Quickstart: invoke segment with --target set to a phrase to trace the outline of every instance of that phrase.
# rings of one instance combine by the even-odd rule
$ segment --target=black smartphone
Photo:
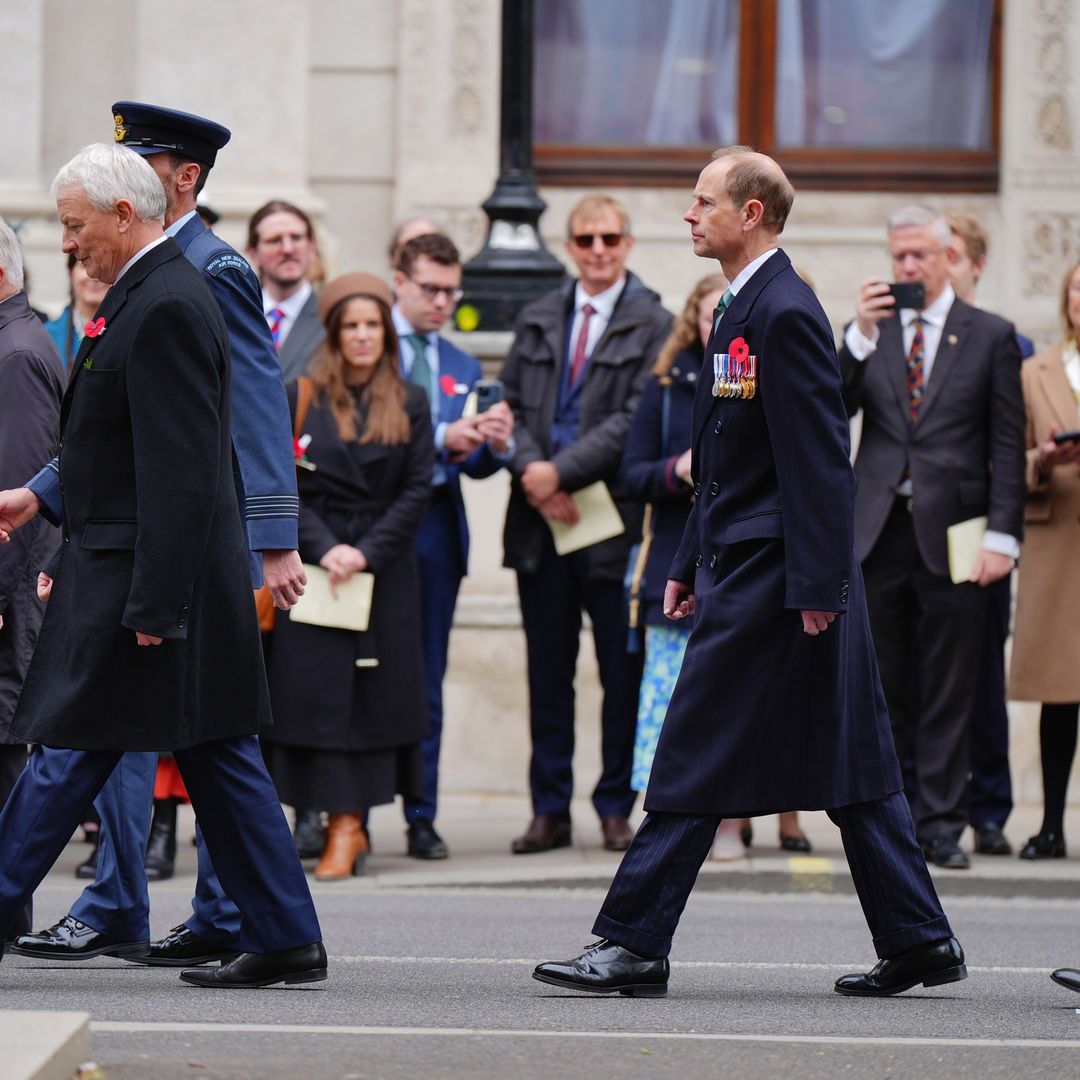
[[[1054,439],[1055,444],[1059,446],[1070,443],[1074,443],[1080,441],[1080,430],[1073,429],[1056,433]]]
[[[895,300],[895,311],[904,308],[919,310],[923,309],[925,305],[925,285],[921,282],[912,282],[908,283],[891,283],[888,290]]]
[[[474,390],[476,394],[476,410],[477,414],[483,413],[496,404],[504,400],[504,385],[499,379],[480,379],[474,385]]]

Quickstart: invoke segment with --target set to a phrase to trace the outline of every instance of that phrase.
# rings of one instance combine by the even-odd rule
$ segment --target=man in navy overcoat
[[[695,400],[692,442],[696,502],[668,578],[664,612],[675,620],[696,611],[696,621],[658,745],[645,805],[648,815],[624,859],[593,928],[602,940],[571,961],[538,965],[534,978],[570,989],[647,996],[666,994],[670,946],[678,921],[721,818],[771,814],[785,809],[826,810],[841,832],[849,864],[880,962],[871,972],[842,976],[835,989],[847,994],[882,995],[966,978],[964,955],[939,904],[911,824],[879,681],[853,538],[853,479],[839,368],[827,317],[778,244],[795,192],[776,163],[741,146],[718,151],[701,174],[687,215],[696,255],[718,259],[731,285],[719,305]]]

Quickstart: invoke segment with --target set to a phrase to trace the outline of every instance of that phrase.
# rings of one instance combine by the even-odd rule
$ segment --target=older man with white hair
[[[40,513],[62,526],[61,552],[50,568],[53,592],[13,726],[18,735],[45,748],[33,756],[0,817],[0,931],[5,930],[59,853],[124,750],[173,750],[224,886],[242,913],[240,955],[218,968],[184,970],[181,979],[200,986],[249,987],[324,980],[326,956],[310,893],[254,733],[269,720],[269,705],[232,468],[229,343],[220,310],[198,272],[163,230],[165,196],[158,176],[140,156],[121,146],[92,145],[62,167],[53,185],[67,253],[74,253],[91,277],[113,284],[77,353],[61,413],[59,455],[31,486],[0,492],[0,541]]]

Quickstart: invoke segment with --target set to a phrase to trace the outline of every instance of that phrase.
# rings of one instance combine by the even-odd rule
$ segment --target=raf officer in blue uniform
[[[461,473],[476,479],[489,476],[511,461],[513,414],[505,401],[470,417],[463,414],[470,394],[483,372],[478,361],[438,334],[461,297],[462,268],[458,249],[448,237],[434,232],[410,239],[399,250],[393,280],[396,300],[392,313],[399,339],[405,344],[401,351],[406,376],[422,387],[429,398],[437,448],[431,502],[416,542],[421,583],[424,648],[428,697],[429,731],[422,748],[424,787],[422,798],[405,800],[408,854],[423,859],[445,858],[449,851],[434,827],[437,805],[438,766],[443,722],[442,685],[447,665],[449,641],[459,585],[467,569],[469,533],[460,481]]]
[[[154,105],[124,101],[113,104],[114,139],[145,156],[162,181],[166,196],[165,232],[176,240],[188,261],[198,269],[222,312],[232,357],[231,405],[234,479],[245,528],[253,586],[267,583],[278,607],[290,607],[303,591],[304,573],[296,548],[298,507],[288,411],[277,358],[263,314],[258,282],[248,262],[201,221],[195,204],[219,150],[230,140],[230,131],[214,121]],[[57,924],[40,933],[21,935],[13,947],[20,955],[65,960],[123,953],[127,959],[149,964],[188,965],[232,956],[241,915],[221,887],[197,828],[199,875],[192,918],[143,950],[131,948],[149,940],[149,903],[143,858],[151,811],[157,755],[153,753],[125,753],[95,802],[103,823],[96,877]],[[31,486],[44,501],[55,472],[46,468]]]
[[[667,993],[669,949],[680,916],[722,817],[752,817],[788,809],[825,809],[840,829],[852,875],[880,961],[871,972],[842,976],[834,988],[841,993],[874,996],[965,979],[964,956],[935,893],[907,806],[874,655],[859,564],[854,555],[854,484],[840,372],[828,319],[778,243],[795,193],[775,161],[740,146],[718,151],[701,174],[687,215],[696,255],[717,258],[731,284],[719,305],[694,403],[691,470],[697,498],[671,569],[664,599],[665,615],[677,619],[695,612],[695,623],[658,744],[645,806],[648,815],[626,853],[593,928],[602,940],[571,961],[538,965],[533,977],[568,989],[659,997]]]

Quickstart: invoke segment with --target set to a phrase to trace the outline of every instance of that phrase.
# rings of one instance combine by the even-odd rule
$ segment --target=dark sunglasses
[[[572,237],[573,242],[579,248],[585,250],[592,248],[596,239],[600,239],[603,245],[608,248],[612,248],[618,245],[623,239],[623,234],[615,233],[605,233],[601,234],[579,234]]]

